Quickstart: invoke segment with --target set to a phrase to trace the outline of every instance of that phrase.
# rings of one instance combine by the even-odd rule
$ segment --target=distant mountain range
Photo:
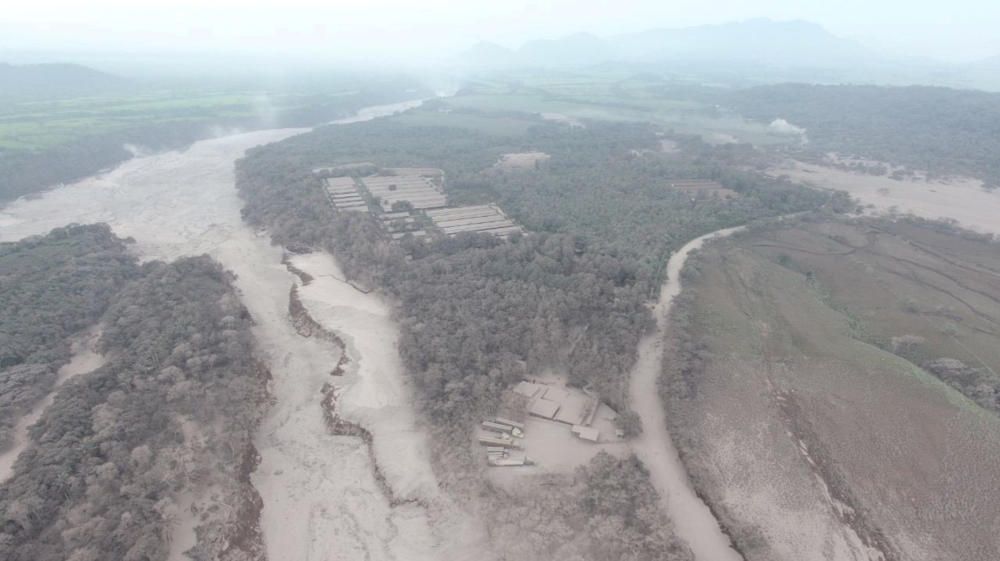
[[[84,66],[75,64],[43,64],[15,65],[0,63],[0,97],[46,96],[70,93],[79,94],[96,92],[120,85],[125,82],[122,78]]]
[[[461,63],[478,67],[561,67],[594,65],[607,62],[639,63],[646,64],[677,62],[743,63],[758,65],[795,67],[843,67],[874,61],[877,56],[857,42],[835,36],[819,25],[802,21],[779,22],[766,19],[756,19],[743,22],[672,29],[658,29],[606,38],[588,34],[577,34],[558,39],[530,41],[517,49],[508,49],[492,43],[480,43],[460,56]]]
[[[834,83],[861,83],[894,85],[925,84],[1000,91],[1000,56],[969,64],[954,64],[918,59],[896,59],[881,54],[853,40],[836,36],[820,25],[804,21],[777,21],[766,19],[754,19],[741,22],[670,29],[657,29],[603,38],[587,33],[574,34],[562,38],[531,41],[513,50],[493,43],[483,42],[460,54],[455,62],[466,71],[489,72],[522,69],[569,69],[612,65],[705,83],[726,83],[736,85],[783,82]]]

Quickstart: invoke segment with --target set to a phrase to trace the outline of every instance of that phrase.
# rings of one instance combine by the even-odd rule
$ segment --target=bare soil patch
[[[781,166],[771,169],[768,173],[775,176],[787,176],[793,180],[819,188],[845,191],[859,200],[873,214],[897,213],[910,214],[933,220],[944,219],[956,220],[964,227],[983,232],[1000,233],[1000,192],[991,192],[983,189],[983,182],[972,178],[942,178],[929,181],[921,174],[903,176],[897,179],[887,175],[876,175],[854,172],[846,169],[787,160]]]
[[[989,560],[1000,555],[995,533],[1000,513],[1000,470],[993,459],[1000,451],[1000,417],[967,398],[955,383],[943,382],[921,367],[929,359],[956,356],[985,370],[1000,368],[996,339],[1000,309],[1000,252],[995,244],[957,236],[940,227],[889,221],[819,222],[767,229],[707,249],[686,274],[693,281],[675,312],[669,337],[664,392],[668,400],[668,421],[697,488],[707,496],[750,560],[775,560]]]

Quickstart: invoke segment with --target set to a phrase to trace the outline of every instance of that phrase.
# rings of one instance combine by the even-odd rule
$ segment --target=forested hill
[[[188,524],[197,528],[198,544],[191,557],[202,559],[251,559],[260,557],[261,543],[255,524],[259,500],[248,478],[256,460],[251,438],[267,404],[265,370],[256,363],[250,319],[234,292],[231,275],[206,256],[168,263],[153,262],[138,266],[133,259],[116,256],[122,244],[101,225],[58,230],[44,238],[4,246],[1,290],[6,310],[16,309],[14,360],[35,360],[40,354],[29,355],[18,337],[29,334],[60,347],[79,325],[98,324],[103,331],[98,348],[107,362],[90,373],[81,373],[60,386],[52,403],[29,431],[31,441],[15,463],[12,477],[0,484],[0,559],[10,561],[166,560],[171,538],[170,528],[191,518],[191,507],[181,497],[212,497],[213,508],[203,510]],[[46,380],[25,378],[15,391]],[[4,313],[4,333],[13,322]],[[55,312],[62,301],[67,310]],[[9,368],[0,377],[9,381]]]
[[[127,82],[122,78],[84,66],[75,64],[43,64],[15,65],[0,63],[0,98],[37,97],[45,98],[68,94],[78,96],[98,93],[122,86]]]
[[[873,159],[937,174],[964,174],[985,180],[989,184],[1000,186],[1000,93],[932,87],[831,86],[796,84],[785,84],[752,88],[722,95],[717,99],[746,117],[767,122],[781,118],[806,129],[809,141],[808,149],[823,152],[831,151]]]

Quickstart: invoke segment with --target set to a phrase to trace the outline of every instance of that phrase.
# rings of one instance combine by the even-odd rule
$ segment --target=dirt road
[[[639,343],[639,357],[632,371],[629,391],[631,406],[642,418],[643,434],[633,440],[632,445],[635,452],[650,472],[651,481],[658,492],[665,509],[675,526],[678,536],[686,541],[693,551],[696,561],[741,561],[740,555],[732,549],[730,540],[721,530],[717,521],[703,501],[696,495],[689,482],[687,474],[667,430],[663,406],[657,390],[657,380],[661,376],[667,320],[674,300],[681,290],[680,273],[691,251],[698,249],[708,240],[728,236],[741,229],[733,228],[715,232],[692,240],[670,258],[667,270],[667,279],[653,312],[658,327]]]
[[[28,429],[38,421],[44,411],[54,400],[57,389],[72,377],[95,370],[104,364],[104,358],[96,352],[96,344],[101,334],[96,328],[88,331],[71,344],[72,356],[69,362],[59,369],[56,381],[48,395],[35,405],[30,412],[18,420],[14,428],[14,446],[0,454],[0,484],[5,481],[12,475],[14,462],[29,443]]]

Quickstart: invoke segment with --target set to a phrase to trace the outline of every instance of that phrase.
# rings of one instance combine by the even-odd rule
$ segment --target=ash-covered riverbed
[[[342,415],[366,427],[373,434],[374,454],[361,437],[332,435],[324,418],[323,387],[332,381],[331,372],[342,356],[342,349],[329,339],[300,336],[289,319],[289,290],[298,279],[283,265],[283,249],[272,245],[266,233],[255,233],[242,222],[234,175],[234,162],[251,147],[281,140],[306,131],[300,128],[251,132],[201,141],[182,151],[135,158],[109,172],[52,190],[36,198],[18,200],[0,210],[0,240],[13,241],[71,223],[107,222],[120,237],[133,237],[141,259],[168,259],[208,253],[237,275],[236,285],[256,324],[254,333],[273,378],[271,392],[276,402],[261,426],[256,442],[261,461],[252,479],[264,503],[260,521],[269,561],[344,559],[399,560],[489,558],[477,525],[440,494],[426,455],[421,453],[425,437],[415,426],[398,361],[386,361],[385,356],[396,356],[394,326],[378,296],[342,298],[336,286],[327,286],[334,294],[323,294],[322,283],[310,288],[304,304],[347,343],[347,353],[356,367],[340,382]],[[377,118],[413,107],[420,102],[368,108],[341,123]],[[373,459],[384,464],[384,482],[378,480]],[[337,268],[334,256],[321,255],[323,266]],[[392,502],[386,491],[412,500]],[[374,333],[365,318],[374,318],[379,327]],[[393,396],[392,400],[368,400],[371,395]],[[405,431],[397,425],[399,418],[410,424]],[[177,526],[190,527],[190,520],[179,520]]]

